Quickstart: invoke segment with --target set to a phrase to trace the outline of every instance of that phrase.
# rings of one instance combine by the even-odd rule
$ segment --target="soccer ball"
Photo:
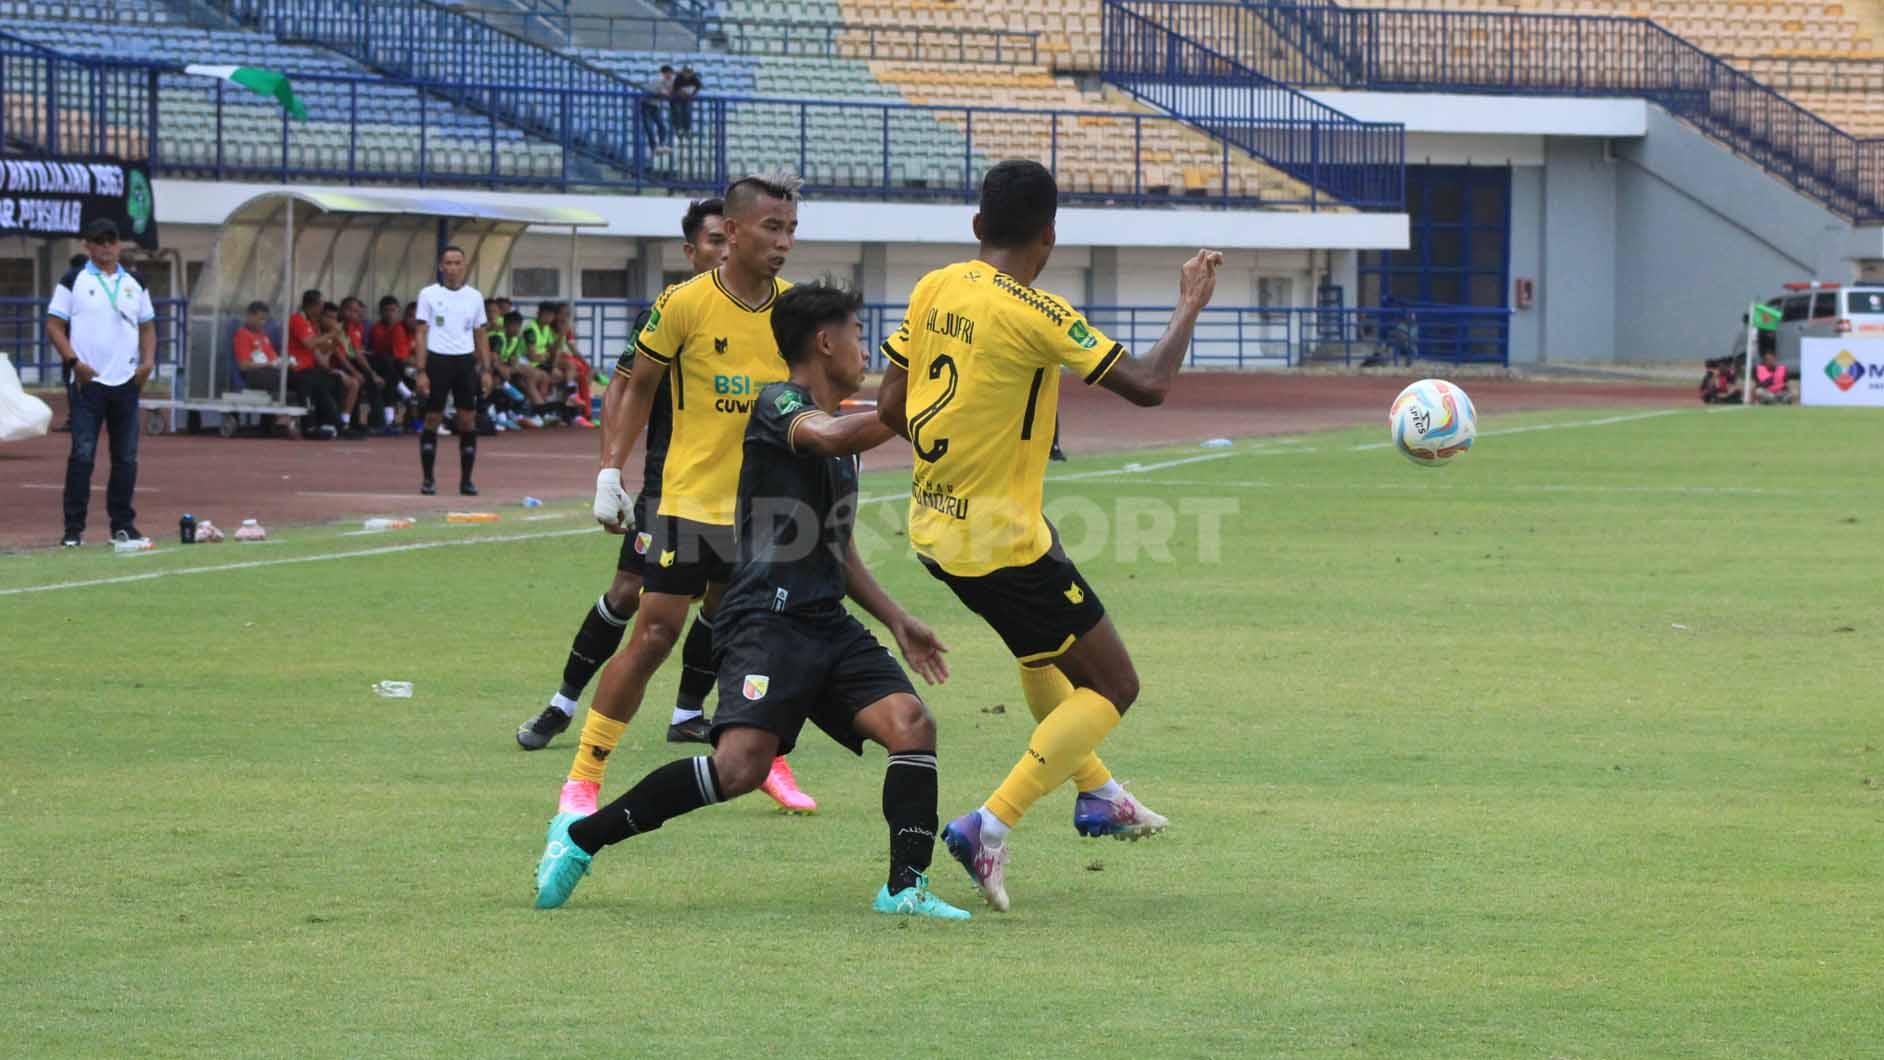
[[[1448,381],[1425,379],[1413,383],[1400,392],[1391,406],[1389,420],[1392,442],[1401,453],[1420,466],[1431,467],[1446,464],[1472,447],[1476,432],[1476,417],[1472,402],[1463,390]]]

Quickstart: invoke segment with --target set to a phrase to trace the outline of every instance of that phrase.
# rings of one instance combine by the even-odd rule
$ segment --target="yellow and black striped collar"
[[[721,278],[720,269],[716,268],[709,273],[716,288],[738,307],[750,313],[761,313],[770,309],[778,294],[779,282],[775,276],[771,281],[771,289],[765,301],[756,307],[748,305],[726,287]]]

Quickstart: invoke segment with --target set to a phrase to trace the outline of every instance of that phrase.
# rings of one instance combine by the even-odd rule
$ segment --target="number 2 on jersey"
[[[939,397],[910,420],[910,435],[916,456],[926,462],[934,462],[946,454],[949,444],[948,437],[937,438],[925,445],[921,432],[956,396],[959,373],[952,358],[947,355],[938,355],[929,366],[927,374],[931,380],[939,379],[945,369],[948,377],[944,392]]]

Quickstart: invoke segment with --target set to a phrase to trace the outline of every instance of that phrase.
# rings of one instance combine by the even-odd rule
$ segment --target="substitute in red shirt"
[[[405,362],[410,358],[412,350],[412,335],[401,320],[401,306],[397,298],[388,296],[381,300],[379,307],[380,320],[371,327],[367,333],[366,348],[373,357],[388,358],[397,362]]]
[[[315,346],[319,331],[314,321],[318,319],[324,300],[319,290],[310,290],[304,293],[300,310],[290,316],[287,329],[287,354],[295,371],[307,371],[320,366],[322,359],[318,356]]]
[[[232,343],[234,356],[245,386],[265,390],[275,389],[280,383],[279,368],[280,356],[266,332],[268,309],[267,304],[256,300],[248,305],[244,325],[235,332]]]

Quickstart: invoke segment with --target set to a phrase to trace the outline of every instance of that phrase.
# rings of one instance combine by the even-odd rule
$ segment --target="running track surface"
[[[480,438],[476,478],[483,495],[474,499],[457,497],[457,445],[441,438],[437,464],[440,497],[418,496],[417,436],[334,442],[176,435],[146,436],[141,440],[137,502],[139,528],[152,536],[169,538],[186,510],[230,530],[250,516],[271,527],[433,511],[470,510],[520,514],[521,498],[586,499],[592,494],[599,441],[597,431],[566,429]],[[1379,424],[1384,434],[1386,408],[1409,378],[1272,374],[1194,373],[1182,377],[1166,403],[1157,409],[1133,409],[1108,392],[1067,379],[1062,386],[1062,442],[1075,461],[1094,453],[1164,445],[1194,445],[1206,439],[1288,435],[1336,427]],[[0,445],[0,550],[55,546],[61,530],[61,493],[69,436],[56,433],[28,442]],[[1479,379],[1465,382],[1481,416],[1554,409],[1632,409],[1687,406],[1695,403],[1691,386],[1538,383]],[[107,441],[100,437],[87,541],[104,542],[107,526],[103,491],[108,472]],[[866,470],[908,465],[909,448],[898,442],[866,455]],[[626,479],[639,479],[640,453],[638,448]]]

